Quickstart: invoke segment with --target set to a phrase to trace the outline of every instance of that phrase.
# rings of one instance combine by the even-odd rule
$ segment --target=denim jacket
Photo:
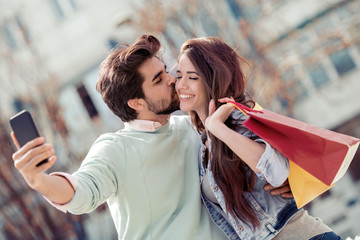
[[[206,139],[203,139],[200,154],[200,162],[199,166],[201,179],[201,183],[206,171],[208,171],[208,177],[211,189],[215,196],[219,204],[216,204],[211,201],[202,193],[202,199],[209,212],[211,217],[216,224],[222,229],[229,239],[256,240],[263,240],[272,239],[285,226],[288,221],[298,210],[296,205],[293,199],[285,199],[280,196],[271,196],[269,192],[263,189],[264,185],[269,183],[275,186],[279,186],[287,179],[289,171],[289,164],[287,159],[263,140],[243,126],[237,131],[241,134],[254,140],[265,144],[266,148],[257,166],[261,172],[256,174],[256,182],[253,191],[244,193],[249,203],[256,211],[256,215],[260,223],[260,227],[253,229],[250,223],[246,223],[236,218],[222,210],[226,209],[224,196],[214,179],[212,172],[210,171],[211,157],[208,163],[207,170],[205,165],[206,147],[204,144]],[[245,117],[240,111],[233,111],[232,117],[238,120],[240,125]],[[209,144],[211,153],[211,141]]]

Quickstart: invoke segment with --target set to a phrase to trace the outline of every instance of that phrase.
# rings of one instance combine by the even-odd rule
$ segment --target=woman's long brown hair
[[[245,59],[238,55],[234,49],[218,38],[207,37],[188,40],[182,45],[180,56],[185,53],[193,64],[199,74],[201,79],[205,86],[208,100],[214,99],[217,109],[221,104],[217,100],[224,97],[233,97],[235,101],[246,105],[252,107],[254,103],[245,92],[245,87],[249,74],[244,73],[242,66],[248,66],[250,71],[250,65]],[[225,198],[226,209],[229,213],[247,223],[250,222],[253,227],[259,226],[259,222],[253,209],[245,197],[243,193],[253,191],[255,181],[254,172],[225,144],[211,134],[209,134],[211,141],[211,152],[212,160],[210,168],[213,173],[216,182],[223,194]],[[204,132],[205,128],[196,112],[190,111],[191,120],[200,133]],[[230,128],[235,129],[238,124],[231,116],[224,122]]]

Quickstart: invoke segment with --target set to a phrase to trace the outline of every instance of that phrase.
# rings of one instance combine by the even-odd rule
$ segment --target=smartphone
[[[40,136],[34,121],[29,111],[23,110],[14,116],[10,118],[10,124],[17,140],[20,146],[21,147],[25,145],[28,142]],[[46,163],[49,159],[45,159],[36,165],[36,166],[40,166],[41,164]]]

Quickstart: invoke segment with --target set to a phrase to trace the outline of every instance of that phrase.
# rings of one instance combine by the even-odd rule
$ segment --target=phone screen
[[[10,124],[17,140],[20,146],[21,147],[25,145],[28,142],[40,136],[30,112],[24,110],[13,116],[10,120]],[[47,161],[49,160],[47,159],[46,159],[36,165],[38,166]]]

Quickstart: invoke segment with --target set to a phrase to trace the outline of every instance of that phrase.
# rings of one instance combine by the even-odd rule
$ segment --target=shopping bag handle
[[[256,110],[248,107],[239,103],[233,101],[229,101],[226,103],[234,105],[237,109],[241,111],[247,118],[249,116],[245,113],[251,112],[260,113],[262,113],[262,111]]]

